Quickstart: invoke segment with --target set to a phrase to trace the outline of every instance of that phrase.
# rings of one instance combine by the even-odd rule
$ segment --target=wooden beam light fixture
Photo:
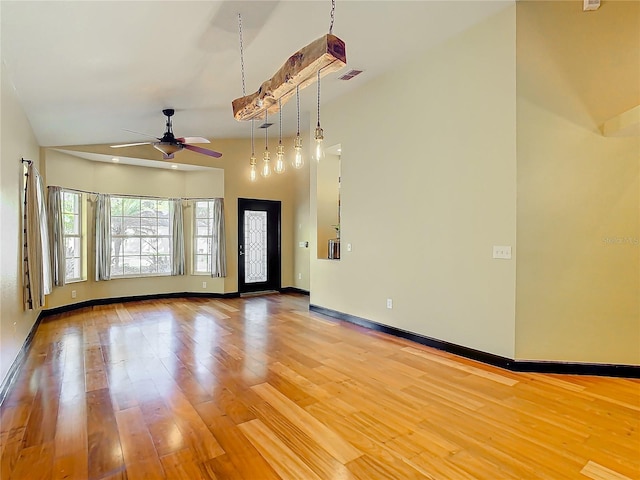
[[[273,114],[278,112],[281,106],[296,94],[296,87],[302,89],[312,84],[318,77],[319,72],[321,77],[338,70],[346,65],[346,47],[344,41],[332,34],[326,34],[293,54],[277,72],[268,80],[262,83],[257,92],[236,99],[232,102],[234,118],[240,121],[263,118],[266,111]]]

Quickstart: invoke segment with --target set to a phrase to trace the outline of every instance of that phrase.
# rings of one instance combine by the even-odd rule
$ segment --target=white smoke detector
[[[601,3],[600,0],[583,0],[583,11],[591,11],[596,10],[600,7]]]

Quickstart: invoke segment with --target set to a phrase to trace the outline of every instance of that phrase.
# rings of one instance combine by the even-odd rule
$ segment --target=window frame
[[[192,241],[192,253],[191,258],[193,275],[211,275],[212,250],[211,246],[215,239],[215,234],[213,231],[213,227],[214,197],[207,199],[202,199],[194,200],[192,222],[193,220]],[[207,218],[207,235],[202,235],[198,234],[198,221]],[[198,253],[198,239],[207,239],[208,250],[204,253]],[[207,203],[207,217],[202,217],[198,216],[199,204]],[[206,257],[207,270],[198,270],[198,257]]]
[[[64,245],[65,279],[65,284],[81,282],[86,280],[86,225],[84,213],[84,195],[80,192],[69,190],[61,189],[61,211],[63,219],[63,225],[67,225],[65,219],[70,216],[76,217],[75,221],[70,222],[78,229],[72,233],[68,233],[67,229],[63,227],[62,240]],[[69,256],[69,252],[67,248],[67,239],[76,239],[79,246],[79,252],[75,255]],[[78,259],[78,275],[70,278],[69,274],[68,261]],[[66,200],[67,196],[75,197],[73,211],[66,210]]]

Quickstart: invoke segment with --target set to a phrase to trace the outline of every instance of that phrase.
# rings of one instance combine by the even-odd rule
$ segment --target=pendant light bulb
[[[302,155],[302,138],[298,134],[294,141],[294,148],[295,154],[293,164],[294,168],[300,169],[304,166],[304,161]]]
[[[323,134],[323,130],[318,123],[315,132],[315,139],[316,143],[315,150],[315,159],[319,162],[324,156],[323,140],[324,138]]]
[[[278,100],[279,114],[279,143],[276,152],[276,161],[274,170],[276,174],[281,174],[285,171],[284,154],[284,147],[282,144],[282,106],[281,99]]]
[[[270,152],[266,148],[264,153],[263,160],[263,165],[261,171],[261,176],[265,178],[269,177],[271,174],[270,156]]]
[[[250,181],[254,183],[257,179],[256,156],[252,155],[250,159]]]
[[[274,170],[276,174],[281,174],[285,171],[284,152],[284,146],[280,143],[277,148],[276,159]]]

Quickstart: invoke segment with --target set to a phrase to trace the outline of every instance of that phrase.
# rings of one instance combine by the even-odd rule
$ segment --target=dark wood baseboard
[[[389,326],[359,317],[311,304],[309,310],[340,320],[409,340],[414,342],[512,371],[521,372],[587,375],[633,378],[640,378],[640,366],[620,364],[602,364],[571,362],[543,361],[517,360],[481,351]]]
[[[280,289],[281,294],[282,293],[288,293],[299,294],[309,296],[309,291],[305,290],[295,287],[284,287]]]
[[[0,386],[0,405],[2,405],[11,387],[19,374],[25,359],[31,347],[34,336],[42,320],[42,312],[41,312],[32,326],[18,354],[13,362]]]
[[[41,312],[40,317],[45,317],[75,310],[82,308],[95,306],[138,301],[163,299],[170,298],[235,298],[239,297],[239,293],[235,292],[229,293],[189,292],[175,292],[171,293],[164,293],[123,297],[117,297],[94,299],[67,305],[44,310]]]

